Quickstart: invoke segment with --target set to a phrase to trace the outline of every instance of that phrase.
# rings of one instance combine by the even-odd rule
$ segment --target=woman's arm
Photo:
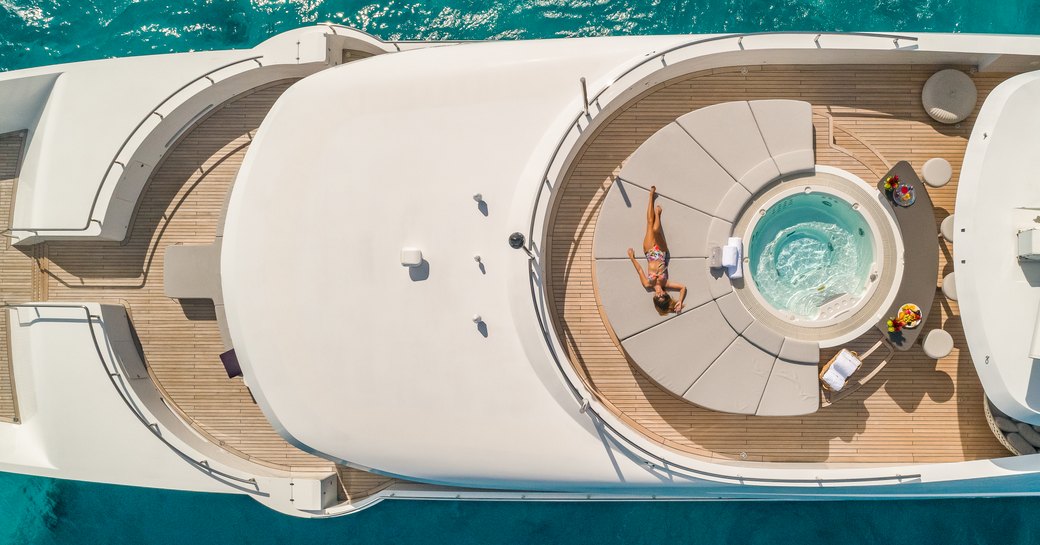
[[[681,311],[683,304],[685,298],[687,293],[687,289],[685,285],[677,283],[669,282],[665,285],[666,289],[677,290],[680,292],[679,296],[679,300],[675,307],[675,312]]]
[[[639,276],[641,284],[645,288],[649,288],[650,284],[642,268],[638,262],[635,257],[634,249],[630,248],[628,250],[628,255]]]

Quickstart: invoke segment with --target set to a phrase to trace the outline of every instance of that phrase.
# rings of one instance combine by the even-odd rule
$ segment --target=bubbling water
[[[866,290],[873,258],[870,232],[862,216],[846,202],[829,195],[801,194],[785,198],[769,209],[755,227],[750,244],[750,273],[759,293],[773,307],[800,320],[817,320],[820,314],[821,307],[834,300],[858,300]]]

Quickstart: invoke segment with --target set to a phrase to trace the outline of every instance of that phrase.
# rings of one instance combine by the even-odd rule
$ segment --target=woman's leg
[[[654,238],[654,243],[658,245],[662,252],[668,253],[668,249],[661,222],[662,208],[659,204],[654,209],[655,216],[652,229]]]
[[[654,202],[656,194],[656,186],[651,186],[647,207],[647,225],[643,243],[643,250],[644,254],[650,250],[656,243],[656,232],[655,225],[659,226],[659,214],[655,210]]]

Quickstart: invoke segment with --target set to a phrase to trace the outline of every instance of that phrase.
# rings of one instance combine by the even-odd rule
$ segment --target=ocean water
[[[387,501],[356,516],[320,521],[300,520],[277,514],[245,497],[160,491],[0,474],[0,544],[153,544],[414,543],[437,544],[502,543],[632,544],[651,543],[745,544],[810,543],[954,544],[969,543],[1030,544],[1040,542],[1040,498],[878,502],[637,503],[575,504]],[[1007,33],[1040,33],[1040,0],[629,0],[583,0],[393,1],[379,2],[303,0],[0,0],[0,70],[126,55],[248,47],[276,33],[304,24],[332,21],[358,27],[384,38],[425,39],[508,39],[603,35],[774,30],[851,30]]]

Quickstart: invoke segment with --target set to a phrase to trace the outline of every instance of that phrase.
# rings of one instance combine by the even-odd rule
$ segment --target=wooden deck
[[[34,298],[34,287],[38,288],[40,279],[37,273],[33,254],[37,248],[25,250],[11,246],[7,238],[0,242],[0,299],[5,304],[12,304],[30,301]],[[0,134],[0,221],[1,229],[6,229],[11,225],[13,197],[20,165],[24,140],[24,132]],[[9,422],[19,422],[17,395],[11,363],[9,342],[7,312],[0,313],[0,421]]]
[[[332,462],[303,452],[286,442],[272,428],[241,379],[228,379],[218,356],[223,349],[211,301],[176,301],[163,294],[163,256],[167,246],[178,243],[209,243],[214,241],[220,212],[254,134],[271,107],[292,81],[273,84],[224,105],[181,139],[151,176],[126,244],[102,242],[53,242],[42,245],[41,267],[46,277],[44,298],[56,301],[83,301],[125,304],[143,347],[149,371],[168,403],[201,434],[236,455],[260,464],[285,470],[338,472],[341,478],[341,497],[355,499],[389,484],[392,480],[353,469],[336,467]]]
[[[562,186],[550,226],[549,291],[557,331],[573,365],[602,402],[637,430],[671,448],[707,457],[767,461],[816,462],[933,462],[970,460],[1008,456],[988,428],[983,415],[983,392],[967,350],[956,304],[938,293],[926,329],[942,327],[954,336],[956,349],[938,363],[924,355],[919,346],[896,356],[872,382],[842,401],[809,416],[777,418],[723,414],[697,407],[660,389],[628,362],[603,325],[593,290],[591,252],[595,222],[603,195],[626,158],[649,136],[680,115],[704,106],[725,101],[777,98],[803,99],[813,105],[817,163],[843,168],[873,183],[897,161],[906,160],[919,169],[930,157],[945,157],[954,167],[954,179],[943,188],[930,191],[938,222],[954,211],[957,178],[974,118],[952,127],[932,122],[920,106],[920,92],[925,80],[942,66],[772,66],[722,69],[694,74],[652,88],[608,123],[585,147]],[[981,104],[989,91],[1012,74],[974,74]],[[938,282],[952,269],[950,247],[942,241]],[[878,334],[872,331],[853,345],[868,345]],[[835,351],[828,351],[821,356],[825,362]]]

